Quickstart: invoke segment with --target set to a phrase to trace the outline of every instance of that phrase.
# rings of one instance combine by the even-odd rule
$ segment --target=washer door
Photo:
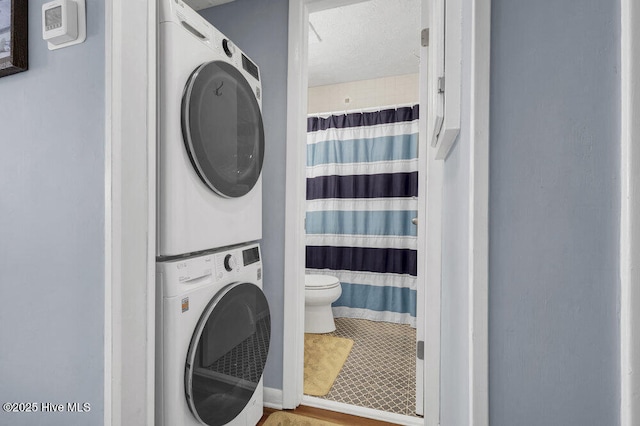
[[[235,283],[224,288],[210,302],[200,319],[193,335],[187,355],[185,377],[185,387],[188,404],[194,416],[203,424],[211,426],[226,424],[235,418],[244,408],[250,400],[261,378],[267,357],[270,339],[270,314],[266,299],[261,289],[252,283]]]
[[[242,196],[248,193],[255,185],[261,173],[264,155],[264,131],[261,111],[252,88],[240,71],[233,66],[223,61],[212,61],[202,65],[195,70],[187,81],[182,102],[182,129],[184,141],[192,163],[199,176],[207,186],[221,196],[229,198]]]

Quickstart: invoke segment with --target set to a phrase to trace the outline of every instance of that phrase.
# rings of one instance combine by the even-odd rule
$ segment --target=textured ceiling
[[[309,86],[313,87],[323,85],[414,73],[418,73],[419,67],[420,26],[420,0],[369,0],[367,1],[309,14]]]
[[[353,4],[311,13],[309,19],[309,87],[407,74],[417,73],[419,65],[420,25],[420,0],[342,0]],[[183,0],[189,5],[197,10],[229,2],[234,0]]]

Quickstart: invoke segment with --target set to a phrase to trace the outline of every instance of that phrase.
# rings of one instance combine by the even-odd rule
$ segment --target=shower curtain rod
[[[372,112],[388,109],[394,109],[406,107],[411,107],[418,104],[420,102],[411,102],[413,103],[395,104],[383,106],[378,106],[363,108],[358,108],[325,112],[314,113],[308,114],[308,117],[317,117],[328,116],[338,114],[342,114]]]

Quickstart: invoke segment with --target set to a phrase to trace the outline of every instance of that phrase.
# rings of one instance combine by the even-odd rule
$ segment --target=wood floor
[[[305,406],[302,405],[293,410],[285,410],[288,412],[303,416],[340,424],[351,426],[383,426],[390,425],[391,423],[359,417],[341,413]],[[263,425],[269,415],[277,410],[268,408],[264,408],[264,414],[261,420],[259,421],[258,426]]]

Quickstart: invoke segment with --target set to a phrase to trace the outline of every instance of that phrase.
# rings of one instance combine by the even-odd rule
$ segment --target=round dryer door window
[[[182,103],[182,128],[185,144],[193,166],[203,182],[212,190],[224,197],[240,197],[246,194],[254,187],[260,176],[264,155],[264,131],[261,111],[252,87],[238,69],[224,61],[212,61],[197,68],[190,77],[185,88]]]
[[[186,360],[185,387],[188,404],[194,416],[203,424],[213,426],[226,424],[235,418],[244,408],[250,400],[260,381],[266,361],[270,342],[270,314],[266,299],[261,289],[252,283],[236,283],[226,287],[213,298],[203,313],[192,337]]]

